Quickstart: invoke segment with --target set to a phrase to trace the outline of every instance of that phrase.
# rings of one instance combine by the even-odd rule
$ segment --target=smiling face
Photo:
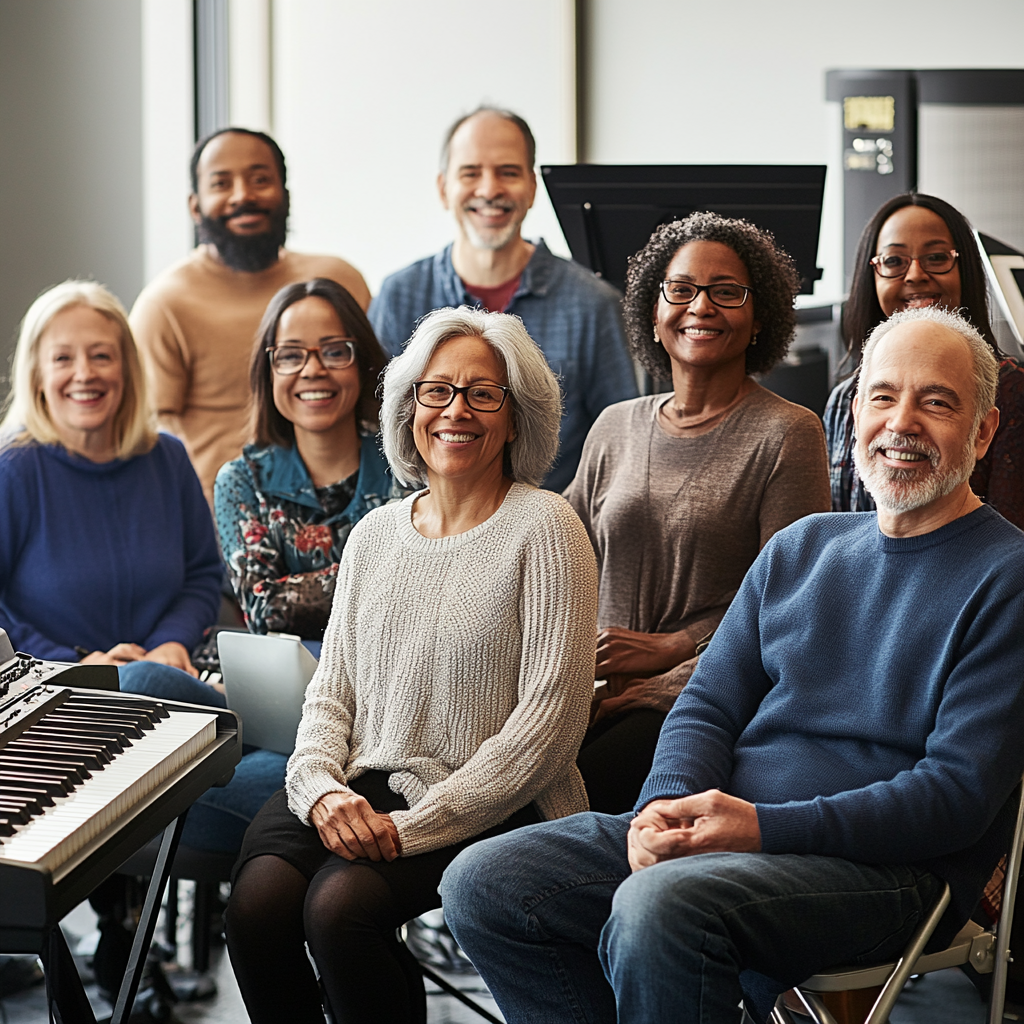
[[[473,483],[500,479],[503,474],[503,457],[505,444],[514,440],[515,433],[512,421],[512,403],[509,397],[498,412],[478,412],[469,408],[463,394],[456,394],[451,404],[444,408],[429,408],[416,403],[412,425],[414,442],[427,467],[429,481],[436,477]],[[474,384],[508,385],[507,374],[502,360],[495,350],[480,337],[457,337],[438,345],[420,379],[442,381],[458,387]]]
[[[679,305],[669,304],[661,293],[655,308],[654,325],[661,343],[672,361],[683,366],[716,368],[745,361],[745,351],[760,326],[755,319],[754,308],[755,296],[749,295],[743,307],[723,308],[712,303],[706,291],[701,291],[691,302]],[[733,249],[723,243],[710,241],[694,241],[686,244],[677,251],[666,269],[664,279],[682,281],[700,285],[731,283],[752,287],[752,281],[744,263]]]
[[[273,401],[279,412],[295,426],[297,432],[322,433],[355,429],[355,411],[360,392],[358,361],[343,369],[325,369],[316,352],[311,352],[302,371],[286,376],[271,368]],[[286,308],[279,320],[275,344],[279,348],[288,344],[314,349],[327,344],[352,339],[333,306],[325,299],[318,296],[308,296]]]
[[[864,383],[855,400],[856,445],[855,460],[859,474],[880,509],[901,513],[924,509],[967,484],[976,460],[985,454],[997,421],[984,421],[980,432],[975,430],[974,369],[971,353],[966,343],[952,331],[937,324],[920,321],[898,325],[881,339],[862,371]]]
[[[955,309],[961,304],[961,283],[959,265],[943,275],[932,275],[925,273],[918,260],[914,260],[903,278],[884,278],[875,273],[875,288],[879,304],[886,317],[899,310],[934,305]],[[944,220],[935,212],[924,207],[908,205],[899,209],[886,219],[880,230],[875,255],[896,254],[910,256],[918,256],[934,252],[947,252],[955,248],[951,233]]]
[[[438,178],[438,188],[445,208],[451,210],[459,227],[474,249],[499,250],[519,238],[520,227],[533,203],[536,191],[536,176],[529,164],[526,142],[520,130],[513,122],[489,112],[483,112],[467,119],[454,134],[449,145],[448,167]]]
[[[124,391],[123,359],[119,327],[96,310],[86,306],[75,306],[63,310],[54,317],[39,339],[38,360],[39,383],[51,421],[65,446],[79,453],[100,452],[113,447],[114,419],[121,404]]]

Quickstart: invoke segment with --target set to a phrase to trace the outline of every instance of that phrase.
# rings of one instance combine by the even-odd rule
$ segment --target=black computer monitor
[[[646,244],[653,230],[661,224],[700,211],[711,211],[727,217],[743,218],[772,233],[781,247],[793,258],[801,278],[801,292],[810,294],[823,273],[816,264],[826,166],[822,165],[745,165],[725,166],[675,165],[621,166],[580,164],[565,166],[542,166],[542,176],[573,257],[620,289],[624,289],[627,259]]]

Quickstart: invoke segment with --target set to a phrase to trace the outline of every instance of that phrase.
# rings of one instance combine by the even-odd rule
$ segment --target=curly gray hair
[[[498,353],[505,366],[510,390],[511,414],[517,436],[505,446],[505,473],[513,480],[537,486],[549,471],[557,452],[562,405],[558,383],[541,351],[517,316],[463,307],[437,309],[420,320],[404,351],[385,368],[380,423],[384,452],[396,477],[407,486],[426,486],[426,466],[414,442],[412,425],[415,409],[413,383],[421,379],[435,351],[443,342],[460,337],[480,337]]]

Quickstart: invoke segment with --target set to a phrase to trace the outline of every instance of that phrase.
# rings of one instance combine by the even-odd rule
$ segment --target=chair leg
[[[192,948],[193,970],[200,973],[205,973],[209,970],[210,954],[209,920],[212,902],[211,897],[211,884],[197,881],[195,887],[192,934]]]
[[[166,900],[166,913],[164,925],[164,942],[171,950],[176,952],[177,946],[176,936],[177,931],[179,879],[173,877],[169,879]]]

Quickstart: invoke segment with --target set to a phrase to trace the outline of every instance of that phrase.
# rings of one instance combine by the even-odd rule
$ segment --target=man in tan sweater
[[[337,257],[293,253],[284,248],[289,203],[284,156],[267,134],[229,127],[198,142],[191,161],[192,192],[189,204],[200,242],[190,255],[157,276],[139,295],[129,320],[147,366],[152,395],[163,427],[182,439],[210,502],[215,476],[222,464],[238,456],[247,439],[250,395],[249,367],[256,331],[269,300],[284,285],[317,277],[331,278],[347,288],[365,310],[371,295],[359,271]]]

